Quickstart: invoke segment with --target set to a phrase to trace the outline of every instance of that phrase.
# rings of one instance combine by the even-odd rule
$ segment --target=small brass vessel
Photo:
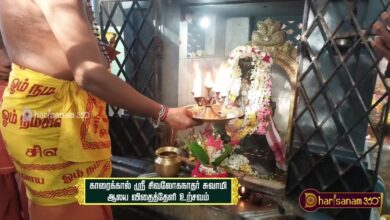
[[[162,177],[174,177],[178,175],[180,171],[180,168],[181,162],[179,154],[180,154],[180,149],[172,146],[167,146],[163,147],[160,147],[160,148],[156,150],[155,169],[158,175]]]

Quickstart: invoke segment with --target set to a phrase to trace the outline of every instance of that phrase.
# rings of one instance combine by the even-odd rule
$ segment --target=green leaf
[[[189,144],[189,149],[194,156],[203,164],[209,164],[209,158],[207,154],[203,148],[196,142],[193,142]]]
[[[232,152],[232,148],[230,144],[226,144],[225,146],[224,144],[224,150],[220,156],[215,159],[212,163],[212,164],[216,166],[220,165],[225,158],[229,157]]]

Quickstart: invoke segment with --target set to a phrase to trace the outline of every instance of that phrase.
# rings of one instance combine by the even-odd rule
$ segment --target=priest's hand
[[[384,57],[388,60],[390,61],[390,12],[383,12],[380,18],[373,26],[373,33],[378,35],[375,38],[371,43],[376,52],[380,57]]]
[[[181,130],[190,128],[201,124],[201,122],[192,119],[191,117],[191,113],[187,108],[183,107],[178,107],[180,108],[170,108],[167,115],[165,119],[165,121],[172,129],[177,130]]]

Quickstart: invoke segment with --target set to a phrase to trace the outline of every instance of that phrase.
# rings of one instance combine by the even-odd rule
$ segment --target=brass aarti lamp
[[[202,86],[201,73],[198,65],[195,63],[195,67],[196,75],[194,81],[193,90],[192,94],[193,94],[196,105],[190,105],[189,109],[192,113],[192,118],[206,122],[226,122],[232,119],[244,116],[243,115],[243,111],[239,108],[234,106],[224,105],[227,94],[227,89],[226,77],[224,72],[220,70],[218,73],[216,83],[213,82],[210,72],[207,72],[205,79],[205,86],[207,93],[206,97],[202,95]]]
[[[224,119],[224,118],[223,114],[219,111],[225,99],[225,97],[220,97],[220,92],[215,92],[215,96],[211,96],[211,88],[207,88],[207,97],[195,97],[194,95],[194,99],[199,107],[203,109],[202,110],[198,115],[202,118],[209,119]]]

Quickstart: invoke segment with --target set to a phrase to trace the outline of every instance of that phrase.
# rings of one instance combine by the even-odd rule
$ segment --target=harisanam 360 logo
[[[382,193],[374,192],[319,192],[314,189],[306,189],[300,194],[299,201],[301,208],[309,212],[313,212],[321,208],[381,208],[383,196]]]

